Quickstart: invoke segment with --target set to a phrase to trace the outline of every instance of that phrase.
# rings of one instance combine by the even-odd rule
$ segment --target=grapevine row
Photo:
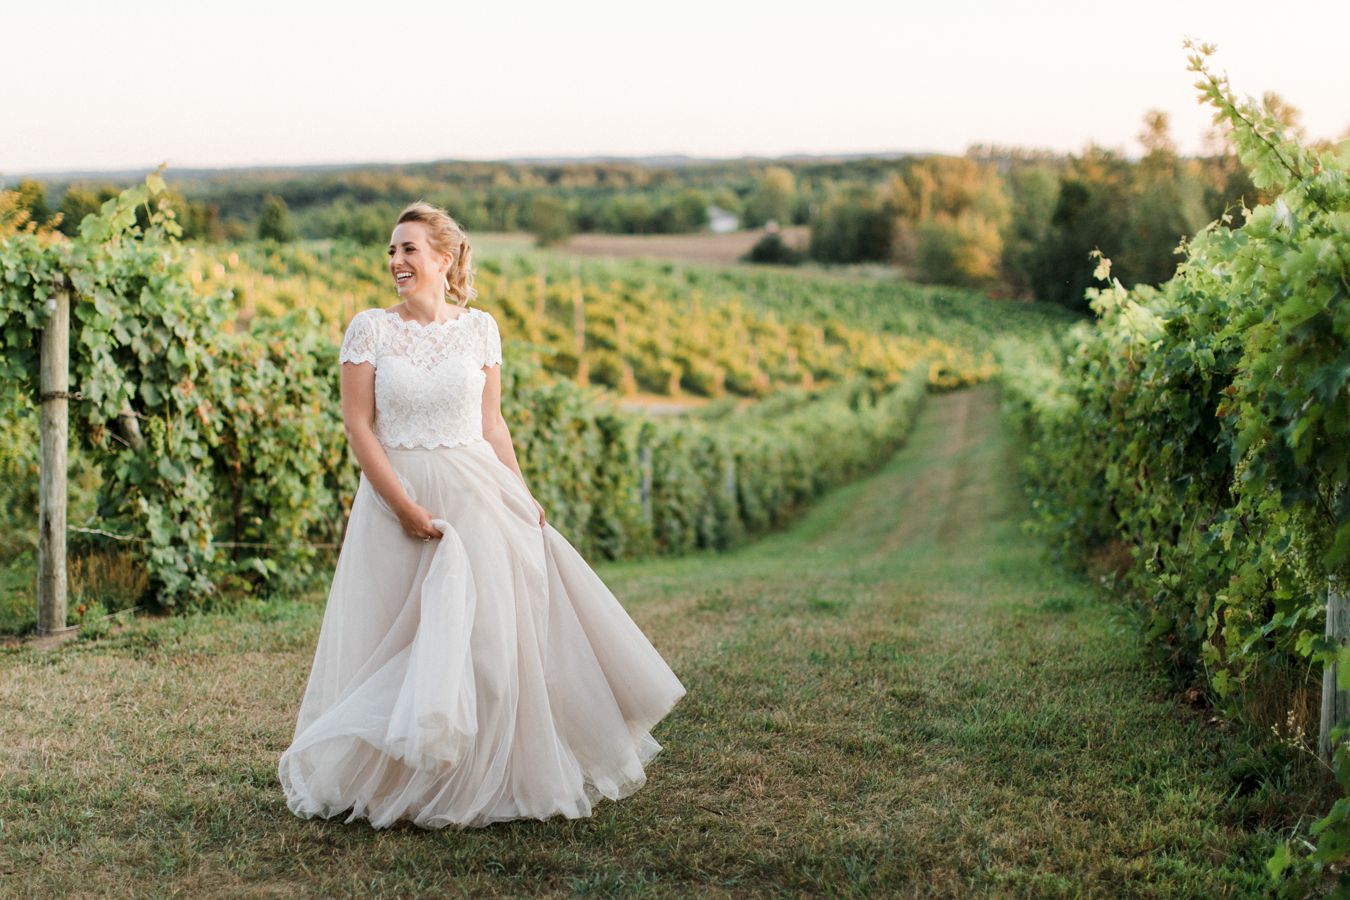
[[[1350,753],[1342,739],[1350,723],[1318,715],[1318,696],[1327,702],[1350,686],[1350,645],[1326,632],[1328,608],[1341,603],[1350,566],[1350,238],[1350,168],[1345,157],[1308,149],[1287,135],[1278,122],[1253,104],[1236,102],[1226,82],[1207,71],[1208,48],[1197,48],[1191,59],[1205,96],[1232,131],[1255,184],[1275,199],[1243,213],[1245,222],[1216,221],[1189,243],[1175,277],[1159,288],[1123,289],[1103,259],[1097,273],[1108,286],[1088,292],[1099,321],[1077,326],[1059,342],[1000,344],[1006,406],[1028,437],[1027,477],[1042,532],[1068,561],[1114,555],[1125,587],[1137,598],[1148,637],[1184,675],[1200,679],[1226,714],[1296,746],[1310,746],[1318,732],[1343,790],[1350,789]],[[1350,797],[1343,794],[1311,832],[1319,847],[1307,855],[1292,841],[1268,864],[1294,894],[1315,884],[1323,867],[1350,855]],[[1337,667],[1342,677],[1323,679]]]

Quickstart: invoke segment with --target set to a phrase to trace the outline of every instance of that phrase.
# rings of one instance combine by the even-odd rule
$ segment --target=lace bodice
[[[483,310],[466,308],[456,319],[424,325],[386,309],[368,309],[356,314],[348,325],[339,354],[340,362],[369,363],[376,367],[374,432],[382,445],[390,447],[421,447],[454,446],[482,440],[482,396],[486,377],[483,367],[502,363],[499,331],[493,317]]]

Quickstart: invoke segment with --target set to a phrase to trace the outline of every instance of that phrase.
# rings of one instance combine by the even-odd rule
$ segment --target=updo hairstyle
[[[474,273],[471,248],[464,230],[445,210],[420,200],[408,205],[398,216],[396,225],[408,222],[419,222],[427,228],[429,244],[436,253],[450,253],[454,260],[446,274],[447,294],[461,308],[478,295],[473,285]]]

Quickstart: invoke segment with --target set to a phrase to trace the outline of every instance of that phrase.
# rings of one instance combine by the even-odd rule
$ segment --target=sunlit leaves
[[[1350,272],[1350,172],[1343,157],[1303,147],[1270,106],[1235,99],[1227,80],[1208,71],[1209,46],[1189,44],[1202,98],[1227,125],[1254,182],[1278,196],[1248,211],[1243,224],[1216,222],[1189,242],[1176,275],[1159,290],[1125,289],[1115,280],[1090,292],[1097,327],[1078,331],[1056,366],[1060,381],[1047,390],[1045,365],[1019,372],[1011,350],[1005,361],[1006,401],[1029,436],[1028,479],[1039,518],[1036,528],[1072,560],[1111,546],[1129,551],[1118,570],[1139,599],[1146,634],[1181,668],[1208,678],[1213,693],[1237,716],[1264,675],[1311,662],[1310,679],[1334,662],[1343,688],[1350,684],[1350,652],[1322,636],[1329,584],[1350,572]],[[1319,839],[1313,862],[1331,862],[1350,854],[1350,805],[1344,799],[1311,830]],[[1303,857],[1287,847],[1270,862],[1271,873],[1283,878]],[[1343,750],[1336,754],[1338,775],[1350,781],[1350,760]],[[1102,259],[1096,276],[1110,280],[1110,267]]]

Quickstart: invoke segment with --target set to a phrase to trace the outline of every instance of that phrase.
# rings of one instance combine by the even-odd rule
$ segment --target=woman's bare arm
[[[483,434],[502,463],[512,470],[529,492],[529,487],[521,471],[508,427],[501,412],[501,404],[500,365],[483,366],[486,377],[483,398]],[[542,507],[530,492],[539,513],[539,523],[542,529],[547,519]]]
[[[384,450],[373,432],[375,406],[374,397],[375,367],[369,363],[344,362],[341,366],[340,386],[342,414],[346,436],[361,469],[369,482],[399,519],[404,531],[412,537],[440,537],[441,533],[431,522],[431,513],[417,504],[408,496]]]
[[[509,430],[501,411],[501,401],[500,364],[482,367],[486,377],[483,396],[483,434],[500,460],[517,475],[523,485],[528,487],[519,465]]]

